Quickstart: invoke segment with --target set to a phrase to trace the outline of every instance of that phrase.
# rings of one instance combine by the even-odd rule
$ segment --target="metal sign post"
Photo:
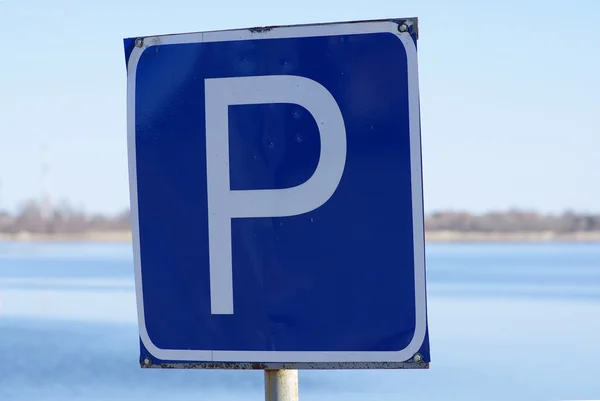
[[[257,28],[126,38],[128,150],[135,277],[140,344],[140,361],[143,368],[219,369],[264,369],[267,400],[297,400],[298,369],[427,369],[430,362],[425,275],[425,253],[416,18]]]
[[[298,396],[299,387],[298,382],[298,370],[290,370],[280,369],[278,370],[264,370],[265,392],[265,401],[298,401],[299,397]]]

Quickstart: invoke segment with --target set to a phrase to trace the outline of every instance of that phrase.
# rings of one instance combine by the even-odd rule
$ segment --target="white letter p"
[[[346,136],[343,118],[339,108],[332,95],[319,83],[304,77],[284,75],[205,79],[206,150],[207,175],[208,213],[211,314],[233,314],[233,294],[231,224],[231,218],[272,217],[292,216],[309,212],[323,205],[334,193],[342,177],[346,158]],[[284,103],[300,105],[312,114],[318,126],[321,146],[319,162],[311,178],[298,186],[282,189],[248,190],[230,190],[228,106],[236,105],[265,104],[269,103]]]

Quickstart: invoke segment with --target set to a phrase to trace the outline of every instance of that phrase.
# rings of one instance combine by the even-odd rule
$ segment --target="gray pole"
[[[265,370],[264,376],[265,386],[265,401],[298,401],[298,370],[282,370]]]

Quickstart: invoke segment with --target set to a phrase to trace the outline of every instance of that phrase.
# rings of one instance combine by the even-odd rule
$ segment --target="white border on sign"
[[[127,123],[129,176],[136,296],[140,337],[147,350],[156,358],[169,361],[246,362],[290,362],[318,363],[323,362],[403,362],[412,358],[422,345],[425,338],[427,322],[425,276],[425,248],[423,210],[421,148],[417,48],[409,33],[399,33],[398,24],[391,21],[372,21],[357,23],[346,23],[277,27],[257,32],[248,29],[238,30],[206,32],[146,37],[142,47],[134,47],[129,59],[127,72]],[[397,36],[404,46],[407,56],[408,85],[409,97],[411,177],[413,223],[416,324],[413,338],[407,347],[398,351],[355,352],[337,351],[333,352],[309,351],[241,351],[162,349],[157,347],[150,339],[146,327],[144,310],[138,212],[137,177],[135,139],[136,135],[135,108],[136,79],[137,65],[143,51],[153,46],[175,44],[285,38],[364,34],[370,33],[391,33]]]

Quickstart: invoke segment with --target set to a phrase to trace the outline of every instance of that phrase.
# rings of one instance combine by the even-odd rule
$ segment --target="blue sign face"
[[[162,36],[126,41],[128,64],[128,132],[136,282],[142,358],[148,366],[189,362],[234,362],[323,366],[328,363],[361,363],[361,367],[429,361],[426,306],[420,134],[416,39],[410,27],[391,20]]]

